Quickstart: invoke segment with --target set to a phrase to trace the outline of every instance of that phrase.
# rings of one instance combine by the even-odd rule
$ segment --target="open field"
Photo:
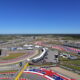
[[[13,72],[17,72],[17,70],[8,70],[6,71],[0,71],[0,73],[6,73]]]
[[[72,69],[73,71],[76,70],[80,71],[80,60],[72,60],[64,58],[60,58],[60,65],[61,65],[68,68]]]
[[[58,73],[59,73],[68,77],[73,78],[77,80],[80,80],[80,75],[72,72],[59,67],[52,67],[51,69],[57,72]]]
[[[19,57],[25,54],[26,53],[18,53],[14,54],[10,54],[7,56],[1,57],[0,59],[5,60],[14,59]]]

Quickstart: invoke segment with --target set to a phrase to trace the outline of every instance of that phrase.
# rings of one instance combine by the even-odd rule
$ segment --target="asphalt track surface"
[[[15,59],[5,61],[1,60],[3,61],[0,60],[1,61],[0,64],[5,64],[3,65],[7,64],[11,64],[16,63],[22,61],[23,61],[27,58],[30,58],[32,55],[32,53],[28,54],[27,54]],[[26,74],[27,78],[31,80],[40,80],[38,79],[42,80],[46,80],[47,79],[43,76],[41,76],[36,74],[30,73],[28,73]],[[24,73],[21,75],[25,75]],[[61,46],[60,49],[62,49]],[[10,79],[11,80],[9,77],[8,80]],[[51,47],[54,48],[56,47]],[[7,78],[5,79],[7,80]],[[58,45],[58,47],[59,47],[59,46]],[[1,78],[0,77],[0,79],[1,79]],[[3,79],[3,78],[2,77],[2,79]],[[21,79],[20,78],[20,80],[21,80]]]
[[[24,55],[20,57],[14,58],[16,59],[6,60],[0,60],[0,65],[6,65],[15,63],[23,61],[28,59],[36,55],[37,53],[38,55],[37,51],[33,51],[35,52],[31,52]]]
[[[24,71],[22,75],[23,76],[28,78],[26,79],[33,80],[55,80],[51,78],[46,75],[40,73],[34,72],[28,72]]]
[[[28,73],[26,73],[26,74],[27,79],[32,80],[38,80],[38,79],[42,80],[46,80],[47,79],[43,77],[36,74]],[[25,75],[24,73],[21,75]]]

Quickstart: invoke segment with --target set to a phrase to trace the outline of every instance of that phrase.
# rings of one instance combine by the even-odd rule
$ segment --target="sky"
[[[45,34],[47,33],[51,34],[49,33],[62,34],[66,33],[69,34],[79,34],[80,32],[80,0],[0,0],[0,34],[28,34],[26,33],[31,34]]]

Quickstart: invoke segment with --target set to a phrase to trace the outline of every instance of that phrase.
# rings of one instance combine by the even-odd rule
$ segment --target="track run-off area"
[[[15,78],[15,79],[12,79],[12,78],[0,78],[0,79],[5,79],[5,80],[29,80],[29,79],[27,79],[27,74],[29,78],[31,78],[32,76],[35,77],[36,76],[36,79],[35,80],[39,80],[37,79],[40,76],[42,77],[41,80],[76,80],[76,79],[73,79],[72,78],[71,79],[66,77],[58,73],[57,73],[51,70],[42,69],[42,68],[38,69],[37,70],[34,68],[34,70],[32,70],[30,69],[30,70],[26,70],[29,65],[28,61],[29,62],[28,59],[32,58],[33,56],[37,55],[38,57],[34,58],[33,59],[39,58],[40,56],[37,55],[37,51],[34,53],[34,55],[31,54],[31,55],[30,54],[25,56],[23,55],[23,57],[20,58],[16,58],[16,60],[9,61],[7,62],[6,60],[5,62],[0,62],[2,64],[4,65],[12,64],[27,60],[26,64],[23,67],[20,71]],[[53,46],[51,48],[59,49],[59,50],[63,50],[64,51],[64,48],[61,47],[61,46],[56,46],[56,47],[53,47]],[[26,79],[22,77],[21,77],[23,74],[26,74]],[[41,56],[42,57],[43,55],[41,54],[42,56]],[[41,46],[43,46],[42,44]],[[34,80],[33,78],[32,80]],[[37,71],[37,70],[39,70]],[[39,45],[39,44],[38,44]],[[43,53],[43,52],[42,52]],[[31,80],[31,79],[30,79]]]

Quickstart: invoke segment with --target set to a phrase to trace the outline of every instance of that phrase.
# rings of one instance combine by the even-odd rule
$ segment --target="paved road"
[[[43,77],[38,75],[29,73],[24,73],[26,74],[23,73],[21,77],[22,77],[32,80],[45,80],[47,79]]]
[[[49,50],[48,53],[47,58],[46,60],[45,58],[46,62],[51,62],[56,63],[58,61],[55,59],[55,55],[58,55],[58,51],[54,50]]]
[[[15,59],[9,60],[4,61],[6,60],[0,60],[0,65],[6,65],[15,63],[23,61],[28,59],[38,54],[37,52],[39,52],[37,50],[33,53],[26,54],[22,56]]]

